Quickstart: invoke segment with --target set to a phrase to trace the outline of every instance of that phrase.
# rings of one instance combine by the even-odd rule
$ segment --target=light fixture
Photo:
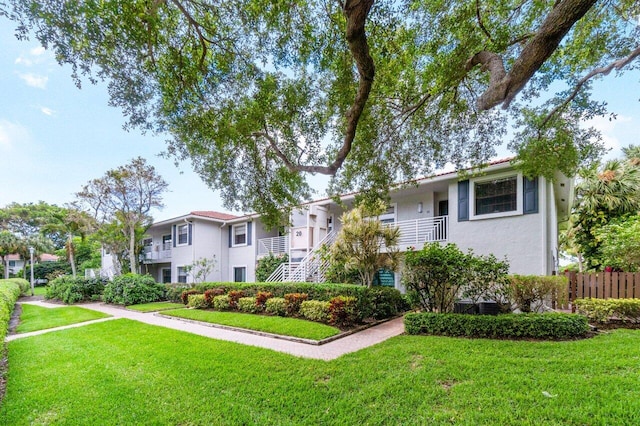
[[[417,211],[418,213],[422,213],[423,211],[423,204],[422,202],[418,202],[417,207]]]

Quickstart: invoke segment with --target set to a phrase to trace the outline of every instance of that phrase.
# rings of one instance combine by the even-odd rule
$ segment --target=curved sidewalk
[[[404,327],[402,318],[397,318],[381,324],[319,346],[252,334],[239,331],[223,329],[161,316],[150,313],[142,313],[99,303],[77,305],[79,306],[112,315],[110,318],[76,324],[68,326],[35,332],[8,336],[7,341],[67,328],[77,327],[98,322],[121,318],[129,319],[149,324],[173,329],[215,339],[230,341],[242,344],[265,348],[301,357],[326,360],[331,360],[341,356],[376,344],[403,333]],[[62,306],[38,301],[19,302],[52,308],[60,307]]]

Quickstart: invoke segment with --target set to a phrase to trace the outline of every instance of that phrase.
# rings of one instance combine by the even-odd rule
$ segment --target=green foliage
[[[405,268],[403,279],[409,296],[413,303],[422,309],[431,312],[453,312],[454,301],[462,294],[475,300],[482,298],[492,299],[500,303],[503,310],[509,310],[507,284],[506,275],[508,271],[508,263],[504,261],[498,261],[493,255],[487,256],[474,256],[471,250],[465,254],[454,244],[441,245],[437,243],[426,244],[421,251],[410,251],[405,254]]]
[[[21,288],[19,284],[13,280],[0,279],[0,340],[4,342],[8,329],[10,319],[17,300],[21,294]]]
[[[570,339],[585,336],[589,329],[586,317],[578,315],[554,313],[540,314],[509,314],[493,316],[487,315],[443,314],[426,312],[424,313],[410,313],[405,316],[405,329],[408,334],[422,334],[458,337],[528,339],[526,338],[543,339]]]
[[[194,289],[188,289],[182,291],[180,298],[183,304],[187,305],[188,304],[189,296],[198,294],[202,294],[202,292],[198,290]]]
[[[133,305],[164,300],[165,294],[165,286],[158,283],[149,275],[126,274],[116,277],[106,285],[103,296],[104,302],[125,305]]]
[[[205,281],[210,273],[213,271],[217,263],[215,256],[214,254],[213,257],[209,258],[202,257],[195,261],[191,264],[184,267],[186,273],[192,275],[192,283],[201,283]]]
[[[30,282],[25,279],[21,278],[12,278],[5,280],[1,280],[0,282],[5,283],[13,283],[18,285],[20,289],[22,295],[30,294]]]
[[[285,299],[281,297],[272,297],[266,301],[265,307],[265,311],[268,313],[279,316],[285,316],[287,312],[287,303]]]
[[[338,296],[329,300],[329,324],[342,328],[350,327],[362,320],[360,313],[357,308],[356,299],[352,297]]]
[[[220,295],[218,296],[214,296],[213,299],[213,309],[218,310],[222,311],[231,309],[231,300],[229,296],[227,295]]]
[[[304,293],[291,293],[283,295],[286,303],[286,316],[297,316],[299,313],[300,306],[303,301],[308,300],[308,294]]]
[[[588,317],[592,321],[602,323],[606,323],[613,318],[616,318],[626,322],[636,323],[640,323],[640,299],[604,299],[586,298],[573,300],[578,312]]]
[[[258,282],[266,281],[273,272],[278,268],[280,264],[288,262],[289,260],[288,254],[284,253],[285,254],[274,255],[273,253],[269,253],[267,256],[260,258],[257,262],[255,274],[256,278]]]
[[[330,302],[319,301],[313,300],[306,300],[301,303],[300,307],[299,312],[302,317],[311,321],[326,323],[329,322]]]
[[[256,302],[257,307],[261,310],[265,310],[266,301],[271,298],[273,297],[273,293],[266,291],[268,292],[262,291],[258,291],[255,296]]]
[[[633,215],[635,216],[623,217],[611,220],[608,224],[594,230],[595,236],[595,240],[600,244],[600,261],[603,266],[612,268],[616,270],[628,272],[636,272],[640,270],[640,215]]]
[[[409,306],[402,294],[396,289],[384,287],[372,287],[369,293],[371,298],[372,308],[372,315],[374,319],[384,319],[396,316],[408,310]]]
[[[386,211],[387,205],[381,199],[372,205],[360,204],[344,213],[340,219],[342,227],[338,232],[336,239],[329,249],[329,262],[333,268],[340,267],[344,268],[344,274],[349,275],[357,271],[360,284],[371,288],[376,272],[382,269],[397,271],[402,254],[398,251],[397,246],[400,236],[399,228],[387,225],[375,219]]]
[[[605,231],[601,229],[616,219],[620,219],[630,214],[636,214],[640,209],[640,167],[636,161],[632,160],[623,161],[619,160],[611,160],[599,167],[595,166],[581,171],[575,192],[575,199],[572,218],[570,222],[571,226],[568,232],[575,247],[586,263],[586,269],[602,270],[606,266],[612,266],[603,263],[602,244],[609,240],[608,231],[613,233],[613,238],[617,238],[620,233],[615,223]],[[620,255],[629,255],[628,249],[633,249],[633,240],[628,246],[618,240],[608,249],[608,259],[616,263],[620,259],[616,256],[615,249],[616,245],[626,250]]]
[[[568,279],[564,276],[530,276],[514,275],[509,277],[511,285],[513,299],[522,312],[543,311],[544,307],[543,302],[549,299],[554,299],[562,305],[567,304],[567,293]]]
[[[71,275],[71,267],[69,263],[65,261],[57,261],[55,262],[43,262],[35,263],[33,270],[34,270],[34,279],[49,279],[50,275],[55,277],[61,275]]]
[[[186,290],[191,288],[189,285],[172,283],[173,284],[165,284],[165,294],[166,300],[172,302],[177,303],[181,303],[186,305],[186,302],[182,298],[182,293]]]
[[[204,292],[204,297],[206,302],[209,307],[213,307],[213,299],[214,297],[226,294],[226,289],[224,288],[212,288],[214,289],[209,289]]]
[[[255,297],[242,297],[238,299],[237,305],[237,309],[242,312],[251,313],[257,313],[259,309]]]
[[[188,296],[188,300],[187,307],[197,309],[205,309],[209,306],[208,305],[203,294],[191,294]]]
[[[59,300],[67,304],[71,304],[83,301],[95,300],[99,300],[100,296],[106,291],[106,281],[98,278],[73,277],[68,275],[63,275],[49,282],[46,288],[45,298]]]

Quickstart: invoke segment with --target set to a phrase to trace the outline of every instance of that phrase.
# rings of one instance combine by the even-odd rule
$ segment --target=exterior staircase
[[[335,231],[330,233],[310,250],[308,254],[299,262],[287,262],[280,264],[278,268],[267,278],[266,282],[324,282],[324,275],[329,266],[329,262],[322,259],[320,251],[323,246],[333,244],[337,234]]]

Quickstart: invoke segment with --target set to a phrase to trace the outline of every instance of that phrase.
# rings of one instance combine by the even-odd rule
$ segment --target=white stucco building
[[[400,249],[419,248],[426,242],[454,243],[464,251],[472,248],[476,254],[489,254],[508,259],[512,273],[547,275],[556,272],[558,223],[568,216],[573,181],[559,174],[553,183],[541,177],[530,180],[514,169],[508,159],[491,163],[480,175],[462,179],[456,172],[444,173],[409,183],[391,191],[389,209],[379,220],[401,227]],[[143,271],[148,271],[158,282],[190,282],[191,278],[183,268],[201,257],[216,258],[216,266],[206,281],[254,281],[256,260],[269,253],[287,253],[291,262],[273,276],[272,280],[311,281],[321,279],[323,266],[319,264],[317,250],[323,244],[330,243],[341,226],[340,215],[353,206],[354,194],[343,196],[340,204],[328,198],[304,204],[292,212],[290,226],[285,232],[265,229],[258,215],[235,216],[211,211],[192,212],[186,215],[156,223],[149,230],[143,262]],[[400,277],[384,273],[381,278],[384,284],[400,287]]]

